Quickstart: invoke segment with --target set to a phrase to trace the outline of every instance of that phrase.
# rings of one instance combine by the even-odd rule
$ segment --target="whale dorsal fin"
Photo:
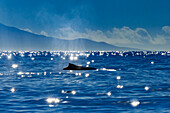
[[[95,70],[97,68],[86,67],[80,66],[74,65],[76,64],[69,63],[69,66],[65,68],[62,69],[65,70]]]
[[[76,66],[76,65],[69,63],[69,67]]]

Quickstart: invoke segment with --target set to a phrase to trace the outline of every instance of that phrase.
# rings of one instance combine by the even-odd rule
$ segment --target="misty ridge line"
[[[39,35],[55,38],[69,40],[79,39],[79,38],[92,40],[98,42],[104,42],[113,45],[121,47],[139,48],[147,50],[170,50],[170,28],[169,17],[170,19],[169,6],[168,8],[170,2],[166,1],[162,2],[155,1],[155,3],[150,2],[146,1],[110,1],[107,2],[103,1],[63,1],[52,0],[48,1],[41,0],[36,2],[31,0],[27,1],[22,1],[18,2],[5,0],[0,2],[0,12],[1,16],[0,21],[1,23],[16,27],[22,30]]]
[[[138,49],[122,47],[118,47],[104,42],[97,42],[87,39],[83,39],[81,38],[72,40],[68,40],[50,37],[33,33],[27,32],[14,27],[9,27],[2,24],[0,24],[0,46],[1,50],[48,50],[73,51],[81,50],[86,51],[97,50],[95,51],[102,50],[124,50],[138,50]]]
[[[168,42],[170,42],[170,27],[168,26],[164,26],[163,28],[162,26],[162,31],[166,34],[157,35],[156,34],[157,38],[153,39],[151,35],[143,28],[137,28],[134,30],[130,29],[129,27],[125,27],[118,29],[119,28],[114,28],[111,34],[111,31],[105,31],[108,33],[106,34],[100,30],[95,31],[89,30],[87,29],[88,34],[84,33],[80,33],[76,31],[69,27],[70,28],[63,28],[59,29],[57,34],[54,36],[49,36],[46,32],[42,30],[40,33],[40,34],[33,32],[29,29],[24,29],[13,27],[11,28],[15,28],[30,33],[44,37],[56,38],[58,39],[69,40],[82,39],[86,39],[98,42],[104,42],[109,44],[114,45],[121,47],[135,48],[139,48],[143,50],[167,50],[163,48],[168,48]],[[119,37],[118,33],[119,34],[120,34],[122,33],[125,35],[120,35],[123,37],[119,38],[117,38],[111,37],[113,38],[108,38],[109,36],[116,35],[115,37]],[[150,45],[156,48],[157,49],[152,49],[149,47]],[[123,42],[118,44],[118,43],[119,41]],[[130,47],[127,45],[131,44],[131,46]],[[116,44],[112,44],[112,42],[116,43]],[[130,35],[131,36],[129,39],[129,36]],[[104,36],[107,35],[108,37]],[[125,34],[129,34],[129,35],[127,35]],[[100,40],[95,40],[98,39]],[[139,38],[136,38],[137,37]],[[115,41],[116,40],[118,41]]]
[[[42,35],[46,36],[50,36],[56,38],[70,40],[81,38],[86,39],[92,40],[98,42],[105,42],[114,45],[118,46],[122,46],[136,48],[140,48],[147,49],[152,47],[153,45],[153,50],[155,46],[156,48],[156,49],[161,48],[162,48],[163,51],[164,47],[166,49],[168,48],[168,44],[170,41],[170,27],[168,26],[163,26],[159,31],[159,32],[154,33],[154,34],[147,31],[146,29],[142,28],[131,29],[131,28],[125,26],[121,28],[117,28],[115,27],[111,30],[104,31],[100,30],[95,30],[85,29],[85,31],[84,32],[80,32],[70,27],[58,28],[55,32],[54,34],[49,34],[43,30],[39,33]],[[26,29],[27,32],[31,31],[30,29]],[[157,45],[158,47],[156,47]]]
[[[163,32],[162,34],[155,34],[153,37],[146,29],[142,28],[138,28],[134,29],[134,30],[126,26],[125,26],[121,28],[116,28],[115,26],[112,30],[108,30],[105,32],[101,30],[95,30],[85,29],[85,32],[80,32],[70,27],[57,28],[59,29],[55,30],[56,34],[57,35],[49,35],[46,31],[42,30],[39,34],[31,31],[30,29],[26,28],[21,30],[27,31],[35,34],[42,35],[50,37],[70,40],[72,39],[83,38],[93,40],[99,42],[106,42],[110,44],[126,44],[130,43],[135,44],[142,44],[147,42],[148,43],[157,45],[162,44],[166,44],[166,43],[170,36],[170,27],[168,26],[163,26],[160,31],[164,31]]]

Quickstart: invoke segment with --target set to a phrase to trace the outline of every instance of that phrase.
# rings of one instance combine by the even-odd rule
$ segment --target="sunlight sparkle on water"
[[[76,91],[74,91],[70,92],[74,95],[76,94]]]
[[[19,66],[17,64],[13,64],[11,67],[15,69],[16,68]]]
[[[119,80],[122,78],[119,76],[117,76],[116,79]]]
[[[88,72],[86,75],[85,73],[85,77],[88,77],[89,76]]]
[[[29,72],[25,72],[26,76],[27,75],[31,74]]]
[[[149,87],[147,86],[146,85],[144,89],[147,91],[149,90]]]
[[[74,71],[70,70],[70,74],[71,73]]]
[[[69,59],[72,60],[78,60],[78,57],[76,55],[75,58],[72,54]]]
[[[125,86],[121,85],[117,85],[118,86],[116,87],[121,89]]]
[[[104,70],[102,71],[108,70],[106,68],[102,68],[99,70]]]
[[[60,99],[56,98],[48,98],[46,101],[49,103],[59,103],[60,101]]]
[[[114,69],[107,69],[107,71],[117,71]]]
[[[10,90],[13,94],[15,92],[15,88],[11,88]]]
[[[25,74],[23,72],[19,72],[16,74],[20,75]]]
[[[130,103],[133,107],[137,107],[140,103],[138,100],[134,100]]]
[[[48,73],[44,72],[44,76],[45,75]]]
[[[105,71],[117,71],[114,69],[112,69],[100,68],[100,70]]]
[[[87,65],[91,64],[89,63],[91,62],[87,62]]]
[[[71,55],[69,59],[71,60],[74,60],[74,57],[72,56]]]
[[[110,96],[111,96],[111,92],[108,92],[107,95]]]
[[[50,104],[49,107],[54,107],[54,105]]]
[[[61,93],[65,93],[64,89],[63,91],[62,89]]]
[[[75,58],[74,56],[74,60],[78,60],[78,59],[77,55]]]
[[[12,57],[12,55],[7,56],[8,59],[11,59]]]
[[[23,53],[22,55],[21,53],[21,57],[24,57]]]

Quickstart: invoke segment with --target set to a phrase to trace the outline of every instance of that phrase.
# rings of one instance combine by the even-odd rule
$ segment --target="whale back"
[[[74,64],[70,63],[68,64],[70,65],[62,70],[95,70],[97,68],[88,67],[78,66]]]

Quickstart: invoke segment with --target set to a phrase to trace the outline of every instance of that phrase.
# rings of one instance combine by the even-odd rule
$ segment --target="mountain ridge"
[[[19,29],[15,27],[6,26],[6,25],[0,23],[0,50],[48,50],[67,51],[99,51],[101,50],[110,51],[133,50],[139,50],[139,49],[123,47],[119,47],[109,44],[105,42],[97,42],[92,40],[81,38],[76,39],[72,40],[68,40],[51,37],[46,36],[38,34],[33,33]]]

